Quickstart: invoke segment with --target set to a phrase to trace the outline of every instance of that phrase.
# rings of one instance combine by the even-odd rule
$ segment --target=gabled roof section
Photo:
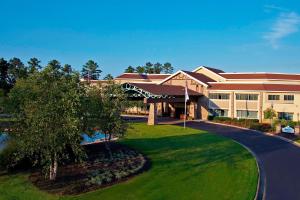
[[[162,80],[166,78],[172,74],[147,74],[131,73],[124,73],[120,75],[115,78],[116,79],[132,79],[149,80]]]
[[[186,71],[182,71],[189,75],[202,82],[208,85],[209,85],[208,82],[215,82],[214,80],[210,78],[203,74],[192,72]]]
[[[168,77],[159,83],[158,84],[160,85],[171,79],[181,73],[197,82],[207,87],[209,86],[208,82],[214,82],[214,80],[202,74],[197,75],[199,74],[197,73],[191,72],[180,70],[178,71],[172,75]]]
[[[222,73],[224,73],[224,71],[219,69],[214,68],[205,66],[201,66],[199,67],[192,71],[192,72],[196,72],[199,71],[199,70],[204,68],[217,74]]]

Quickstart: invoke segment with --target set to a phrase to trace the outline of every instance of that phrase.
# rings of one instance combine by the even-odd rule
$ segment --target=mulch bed
[[[59,166],[57,173],[57,177],[55,181],[51,181],[47,179],[39,172],[32,173],[30,177],[31,182],[40,189],[51,193],[65,195],[74,195],[94,190],[112,185],[121,182],[125,181],[142,172],[150,168],[150,163],[148,159],[140,153],[124,145],[112,142],[110,145],[112,156],[109,154],[103,143],[88,145],[86,147],[88,157],[86,161],[81,163],[76,164],[76,163]]]

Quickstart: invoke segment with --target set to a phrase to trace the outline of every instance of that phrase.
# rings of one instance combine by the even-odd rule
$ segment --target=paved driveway
[[[263,135],[263,134],[248,130],[244,130],[236,128],[208,123],[202,122],[187,122],[188,127],[209,131],[235,140],[251,149],[256,155],[260,163],[262,174],[262,180],[264,180],[264,185],[265,189],[264,194],[264,199],[269,200],[300,200],[300,148],[293,145],[287,142],[274,137]]]

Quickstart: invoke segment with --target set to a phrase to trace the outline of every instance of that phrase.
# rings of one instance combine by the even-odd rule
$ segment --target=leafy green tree
[[[113,80],[114,79],[112,75],[111,74],[107,74],[104,78],[104,80]]]
[[[151,62],[147,62],[145,66],[145,73],[149,74],[153,74],[154,72],[153,64]]]
[[[162,67],[163,72],[167,74],[172,74],[174,70],[173,65],[172,67],[171,63],[168,62],[164,63],[164,65]]]
[[[19,58],[15,58],[10,59],[9,64],[9,68],[8,72],[11,77],[11,79],[14,81],[12,82],[16,82],[17,79],[26,78],[28,75],[27,68]]]
[[[269,108],[267,108],[264,112],[264,118],[266,119],[270,119],[270,122],[272,126],[273,124],[272,120],[273,122],[273,120],[277,115],[275,110],[271,107]]]
[[[10,134],[11,138],[15,143],[17,148],[12,159],[17,162],[24,158],[28,158],[32,161],[33,165],[41,166],[46,176],[51,180],[55,180],[58,167],[63,161],[73,158],[78,161],[85,154],[80,144],[82,127],[82,98],[84,95],[84,91],[81,86],[79,79],[79,75],[74,73],[67,77],[58,67],[58,62],[52,62],[42,71],[34,74],[26,79],[18,79],[15,86],[9,94],[9,107],[11,112],[17,119],[15,126]]]
[[[153,70],[155,74],[160,74],[163,68],[162,69],[162,64],[161,64],[158,62],[153,65]]]
[[[8,62],[3,58],[0,58],[0,90],[1,88],[4,92],[4,94],[7,94],[10,89],[11,89],[13,85],[13,80],[12,82],[11,78],[8,73],[9,67],[10,66]]]
[[[36,58],[31,58],[28,62],[28,73],[31,74],[40,70],[41,70],[42,66],[40,64],[41,61]]]
[[[136,72],[140,74],[146,73],[145,72],[145,67],[141,66],[137,66],[139,67],[136,67]]]
[[[125,73],[134,73],[135,71],[135,70],[132,66],[128,66],[126,70],[125,68]]]
[[[98,80],[100,76],[100,75],[102,72],[102,70],[100,70],[98,64],[92,60],[90,60],[84,65],[83,66],[82,73],[82,77],[89,80]]]
[[[112,157],[109,145],[109,141],[111,140],[112,136],[120,137],[124,136],[125,133],[127,129],[127,123],[123,120],[121,116],[122,112],[124,112],[128,105],[127,98],[127,97],[123,90],[121,85],[111,82],[111,83],[103,87],[103,89],[101,93],[102,109],[100,128],[102,132],[108,136],[108,143],[107,141],[106,144],[107,149],[110,154],[111,158]]]

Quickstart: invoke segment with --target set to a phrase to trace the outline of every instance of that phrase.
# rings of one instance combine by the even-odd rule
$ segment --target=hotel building
[[[191,119],[201,119],[206,120],[209,115],[220,116],[234,118],[246,118],[257,119],[261,122],[268,122],[264,117],[264,111],[268,108],[273,108],[277,113],[277,117],[280,119],[299,121],[300,105],[300,74],[272,73],[258,73],[254,72],[248,73],[227,73],[219,69],[202,66],[192,71],[186,71],[180,70],[173,74],[149,74],[125,73],[115,78],[115,82],[122,84],[125,90],[129,95],[131,99],[144,101],[148,106],[145,112],[149,114],[149,124],[156,124],[156,116],[170,116],[176,118],[180,118],[184,112],[184,105],[185,85],[188,89],[189,98],[187,109],[187,117]]]

